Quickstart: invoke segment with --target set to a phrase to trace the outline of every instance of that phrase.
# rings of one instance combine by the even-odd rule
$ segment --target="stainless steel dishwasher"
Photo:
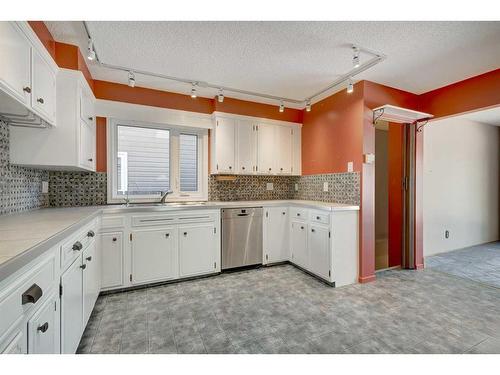
[[[262,264],[262,248],[263,244],[262,231],[262,208],[236,208],[232,209],[222,209],[222,269],[229,269],[238,267]]]

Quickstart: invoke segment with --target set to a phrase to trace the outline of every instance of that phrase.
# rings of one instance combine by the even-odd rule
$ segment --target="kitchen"
[[[162,42],[179,48],[194,34],[216,34],[229,28],[248,42],[259,33],[242,37],[248,26],[267,33],[283,27],[300,33],[302,25],[296,23],[251,25],[194,22],[28,21],[0,21],[0,69],[0,181],[2,188],[0,215],[0,352],[29,354],[234,353],[434,353],[436,348],[426,344],[442,316],[422,318],[435,304],[416,308],[411,299],[423,297],[419,289],[399,289],[417,279],[432,302],[448,297],[449,289],[427,290],[435,282],[457,290],[464,297],[475,295],[473,288],[424,269],[423,247],[418,233],[422,233],[419,167],[422,128],[435,118],[444,117],[438,100],[419,90],[402,90],[368,80],[367,75],[391,62],[390,51],[352,43],[338,49],[335,60],[343,74],[307,88],[309,95],[303,101],[295,91],[290,98],[268,94],[272,89],[257,89],[229,72],[223,85],[208,68],[205,81],[184,78],[202,75],[181,64],[189,58],[184,50],[169,71],[162,64],[170,52],[149,50],[154,59],[148,64],[140,55],[154,44],[152,37],[141,47],[135,37],[143,32],[164,36]],[[375,271],[374,210],[375,126],[378,120],[408,128],[408,145],[416,149],[415,158],[407,158],[408,173],[415,177],[409,190],[398,266]],[[497,336],[486,330],[473,337],[450,330],[442,333],[446,343],[455,342],[441,352],[468,352],[482,342],[498,342]],[[456,72],[459,81],[482,79],[494,94],[499,67],[484,63],[479,73]],[[415,311],[414,321],[402,323],[403,336],[394,332],[394,322],[380,311],[400,309]],[[486,290],[484,300],[475,300],[478,322],[495,302],[495,292]],[[490,22],[475,30],[474,37],[499,34],[498,23]],[[496,95],[487,95],[475,110],[496,104]],[[457,31],[462,26],[444,22],[434,27]],[[139,48],[138,54],[122,48],[128,42]],[[452,86],[452,80],[433,84],[432,88]],[[239,56],[228,56],[230,66]],[[242,86],[233,88],[231,78]]]

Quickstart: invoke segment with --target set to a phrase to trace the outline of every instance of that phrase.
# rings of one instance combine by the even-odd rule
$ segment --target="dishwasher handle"
[[[240,213],[238,214],[237,215],[237,216],[242,217],[249,216],[249,214],[247,213]]]

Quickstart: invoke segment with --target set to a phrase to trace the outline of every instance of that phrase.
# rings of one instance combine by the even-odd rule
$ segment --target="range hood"
[[[50,126],[47,122],[37,115],[29,110],[23,105],[0,89],[0,120],[4,121],[10,125],[15,126],[38,128],[46,128]]]

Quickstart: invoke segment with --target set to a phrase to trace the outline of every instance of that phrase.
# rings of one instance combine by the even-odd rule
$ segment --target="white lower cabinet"
[[[80,255],[68,268],[61,276],[61,286],[62,290],[61,301],[61,353],[67,353],[72,354],[76,352],[84,328],[83,325],[83,284],[82,261]]]
[[[2,351],[1,353],[4,354],[25,354],[27,353],[26,336],[25,330],[21,327],[16,333],[9,343],[7,345]]]
[[[100,236],[100,245],[101,249],[100,253],[101,259],[101,284],[102,289],[109,289],[124,286],[124,235],[122,231],[115,231],[117,232],[103,233]]]
[[[94,240],[83,252],[83,295],[84,298],[83,303],[83,310],[84,326],[88,322],[101,288],[101,275],[100,258],[97,249],[97,244]]]
[[[131,254],[132,252],[132,267],[131,272],[132,276],[131,281],[134,284],[138,284],[173,279],[178,277],[177,256],[177,233],[174,227],[168,228],[142,229],[132,231]]]
[[[59,299],[56,293],[54,291],[52,294],[28,322],[28,354],[48,354],[59,353],[60,349],[60,322]]]
[[[330,255],[331,251],[329,229],[327,226],[310,224],[309,228],[308,239],[309,259],[309,270],[313,273],[325,279],[330,280]]]
[[[263,228],[263,264],[269,264],[287,261],[290,256],[288,236],[289,238],[289,222],[288,207],[271,207],[265,209]]]
[[[217,247],[219,242],[216,237],[219,236],[218,232],[213,222],[206,223],[183,225],[179,226],[178,230],[179,236],[179,277],[188,277],[217,272],[220,267],[220,253]]]
[[[307,237],[307,225],[304,221],[292,220],[291,223],[290,237],[291,247],[291,261],[299,266],[307,269],[309,261]]]

